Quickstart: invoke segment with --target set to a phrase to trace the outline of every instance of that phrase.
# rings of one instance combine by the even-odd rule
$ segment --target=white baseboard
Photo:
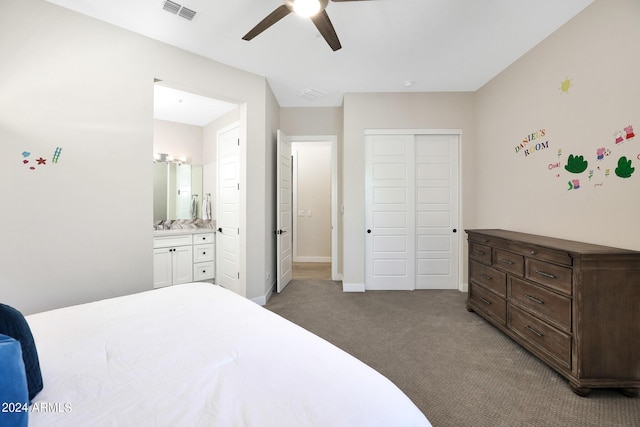
[[[331,262],[331,257],[311,256],[297,256],[293,258],[293,262],[311,262],[324,263]]]
[[[268,301],[273,294],[276,285],[276,281],[274,281],[269,288],[265,295],[256,298],[252,298],[251,301],[252,301],[259,305],[264,306]]]
[[[343,281],[343,292],[365,292],[365,287],[364,283],[360,284],[348,283],[344,283]]]

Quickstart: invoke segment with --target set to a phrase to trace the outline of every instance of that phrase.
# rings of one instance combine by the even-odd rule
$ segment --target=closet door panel
[[[413,136],[399,135],[376,136],[366,138],[366,202],[366,234],[365,289],[409,290],[414,288],[414,264],[415,238],[413,230],[415,219],[415,195],[413,189],[414,174],[413,161]]]

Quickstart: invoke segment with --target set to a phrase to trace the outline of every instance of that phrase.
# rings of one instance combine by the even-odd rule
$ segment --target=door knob
[[[367,229],[367,233],[371,233],[373,231],[371,229]]]
[[[452,231],[454,232],[452,233],[456,233],[457,231],[458,230],[454,228]]]
[[[222,228],[221,227],[217,229],[218,232],[222,232]]]

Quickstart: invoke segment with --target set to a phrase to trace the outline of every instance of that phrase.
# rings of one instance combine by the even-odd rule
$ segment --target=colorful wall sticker
[[[567,190],[576,190],[580,188],[580,180],[578,179],[575,179],[568,181],[569,189]]]
[[[536,152],[549,148],[549,141],[540,141],[545,137],[546,133],[546,129],[541,129],[526,135],[522,140],[515,148],[515,153],[522,153],[526,157]]]
[[[560,88],[561,94],[568,94],[569,92],[569,90],[572,86],[572,80],[567,77],[566,79],[561,82],[561,84]]]
[[[56,150],[55,148],[53,156],[52,161],[53,163],[57,163],[58,161],[62,150],[61,147],[56,147]]]
[[[616,175],[621,178],[629,178],[635,172],[635,168],[631,166],[632,161],[625,156],[622,156],[618,161],[618,166],[615,170]]]
[[[630,125],[626,127],[625,126],[624,130],[626,134],[625,138],[626,140],[631,139],[635,136],[632,125]]]
[[[567,163],[565,166],[565,170],[572,173],[577,174],[584,172],[588,166],[588,161],[584,160],[584,156],[580,155],[575,157],[572,153],[568,158]]]
[[[31,170],[35,170],[37,166],[46,166],[48,159],[41,156],[35,160],[35,162],[30,161],[31,152],[25,150],[21,154],[23,158],[22,163],[27,166]],[[58,163],[62,151],[61,147],[57,147],[54,151],[52,159],[52,163]]]

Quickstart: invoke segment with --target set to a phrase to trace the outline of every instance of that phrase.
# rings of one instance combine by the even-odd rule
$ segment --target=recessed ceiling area
[[[250,41],[242,40],[243,36],[267,15],[284,4],[284,0],[175,0],[179,5],[197,13],[189,20],[163,10],[164,0],[46,0],[61,6],[231,66],[266,77],[280,107],[341,106],[345,92],[429,92],[476,91],[590,4],[593,0],[398,0],[329,1],[325,11],[330,18],[342,46],[340,50],[332,51],[311,20],[291,13]],[[319,97],[307,96],[308,88],[323,94]],[[413,85],[402,84],[411,80]]]
[[[238,107],[238,105],[231,103],[194,94],[167,87],[156,83],[154,86],[154,119],[163,120],[198,126],[205,126]]]

